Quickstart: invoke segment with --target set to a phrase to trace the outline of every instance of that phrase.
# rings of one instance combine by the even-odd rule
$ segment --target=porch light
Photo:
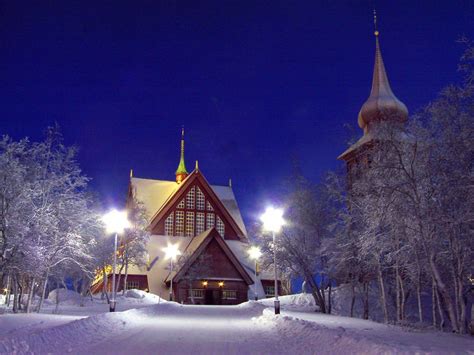
[[[207,287],[208,285],[208,281],[202,281],[202,285],[203,287]]]
[[[217,285],[221,288],[224,287],[224,283],[225,282],[221,281],[217,283],[219,284]]]

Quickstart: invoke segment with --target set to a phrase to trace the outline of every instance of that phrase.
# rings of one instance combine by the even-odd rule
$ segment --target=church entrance
[[[205,304],[208,305],[219,305],[222,303],[221,300],[221,291],[218,289],[206,289],[205,292]]]

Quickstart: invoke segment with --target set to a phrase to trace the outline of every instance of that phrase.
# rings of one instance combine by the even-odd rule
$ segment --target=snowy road
[[[474,342],[472,338],[434,332],[409,332],[393,326],[387,326],[363,320],[309,313],[284,311],[281,316],[275,317],[269,309],[260,304],[252,302],[239,306],[183,306],[173,303],[166,303],[122,312],[101,314],[46,329],[38,329],[26,337],[22,334],[0,338],[0,352],[32,353],[115,354],[297,354],[339,354],[358,353],[362,354],[397,353],[439,353],[474,354]]]

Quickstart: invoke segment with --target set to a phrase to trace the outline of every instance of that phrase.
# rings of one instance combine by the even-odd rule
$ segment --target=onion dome
[[[188,173],[185,166],[184,151],[184,126],[182,129],[181,146],[181,148],[180,161],[177,169],[175,173],[176,177],[176,181],[178,184],[180,183],[187,177]]]
[[[386,73],[379,45],[379,32],[375,30],[376,43],[375,62],[374,67],[371,94],[360,110],[358,118],[358,125],[364,130],[364,134],[367,134],[376,122],[385,121],[398,122],[402,123],[406,121],[408,117],[408,110],[404,103],[397,98],[392,91]]]

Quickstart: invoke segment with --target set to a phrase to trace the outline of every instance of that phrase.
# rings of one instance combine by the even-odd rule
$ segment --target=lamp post
[[[255,277],[254,292],[254,296],[256,301],[258,300],[257,283],[257,264],[258,260],[262,254],[259,247],[255,246],[252,246],[248,251],[250,258],[255,260]]]
[[[168,246],[162,250],[165,252],[165,259],[169,259],[170,261],[170,283],[169,300],[172,301],[173,299],[173,274],[172,276],[173,268],[173,262],[176,258],[177,256],[181,254],[178,248],[178,244],[168,244]]]
[[[114,233],[114,250],[113,267],[112,290],[112,296],[110,302],[110,312],[115,312],[116,300],[116,268],[117,258],[118,236],[119,233],[123,233],[124,229],[129,228],[130,224],[127,218],[127,211],[118,211],[114,209],[104,215],[102,219],[106,226],[107,233]]]
[[[276,245],[276,234],[281,228],[285,223],[283,216],[283,209],[276,209],[273,207],[268,207],[265,212],[261,217],[263,224],[264,229],[272,232],[273,241],[274,259],[274,277],[275,299],[274,306],[275,310],[275,314],[280,314],[280,302],[278,298],[278,287],[277,268]]]

